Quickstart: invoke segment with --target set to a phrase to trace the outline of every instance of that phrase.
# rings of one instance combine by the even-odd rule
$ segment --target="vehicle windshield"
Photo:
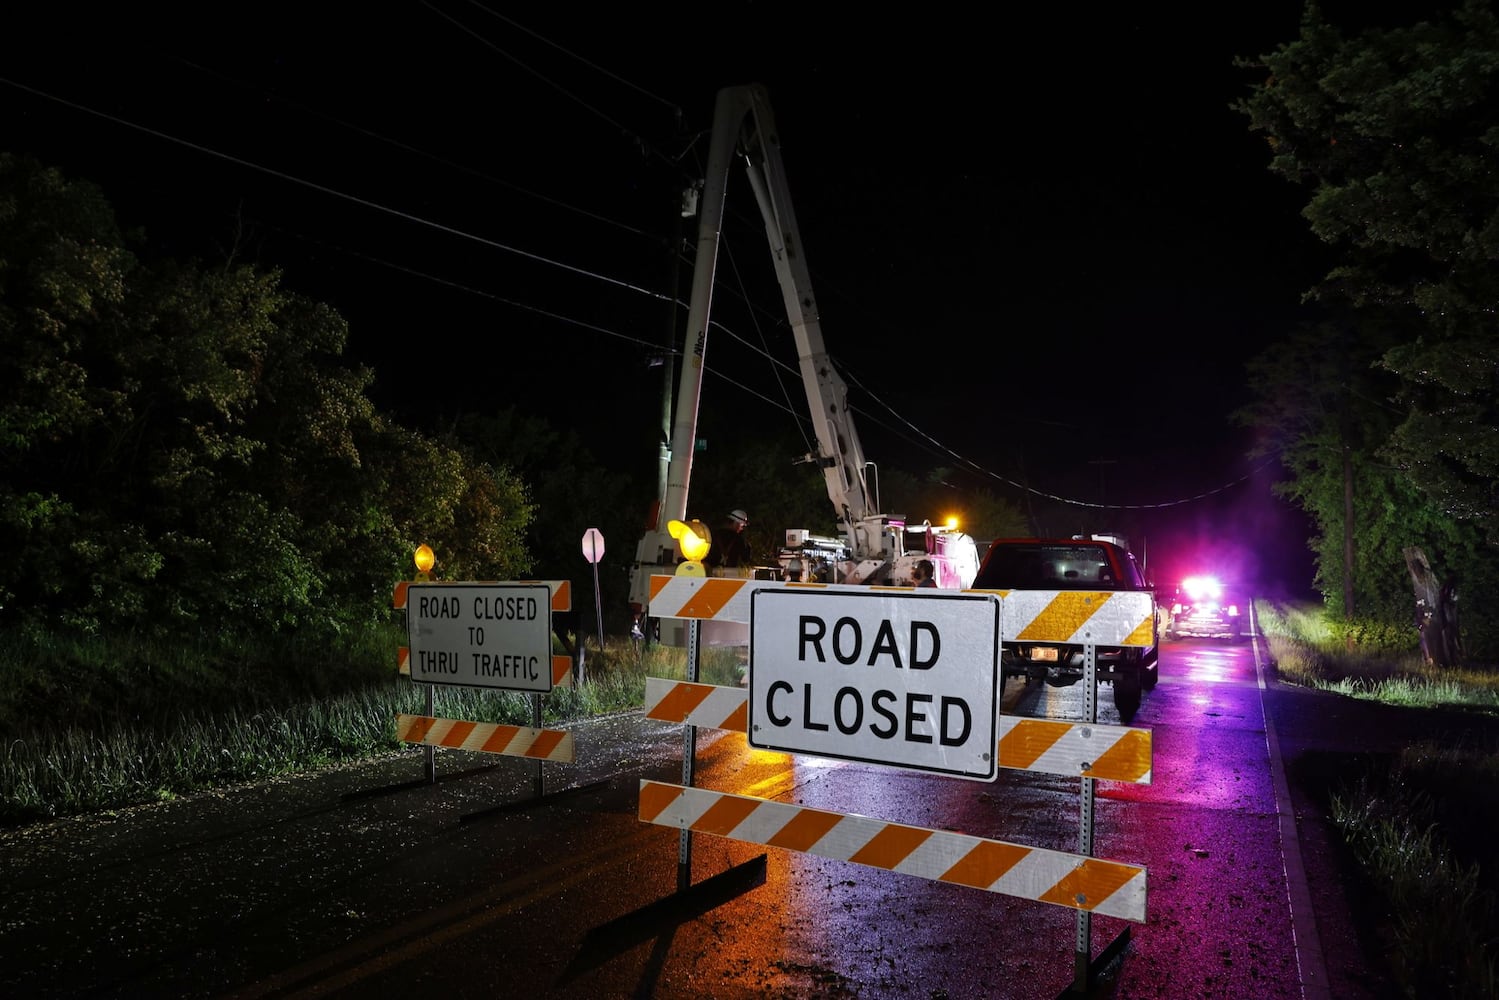
[[[1105,552],[1096,545],[1080,544],[1076,545],[1036,543],[1032,544],[996,545],[990,552],[973,584],[977,589],[1117,589],[1123,585],[1116,579]]]

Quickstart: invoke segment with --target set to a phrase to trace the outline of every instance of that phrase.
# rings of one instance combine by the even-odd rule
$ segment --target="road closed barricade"
[[[834,858],[1061,906],[1078,912],[1081,964],[1090,950],[1087,921],[1092,912],[1145,923],[1148,875],[1144,866],[1092,857],[1092,780],[1149,783],[1153,771],[1150,730],[1073,720],[1003,717],[999,712],[1001,643],[1016,640],[1075,643],[1084,646],[1091,672],[1095,646],[1145,646],[1153,641],[1154,601],[1150,593],[1106,591],[959,591],[656,575],[651,582],[651,614],[657,617],[749,623],[750,655],[748,689],[699,684],[690,666],[688,682],[648,678],[645,711],[650,718],[746,733],[749,746],[992,781],[999,767],[1081,778],[1079,853],[1062,852],[695,788],[685,765],[683,785],[642,781],[639,819],[683,830],[702,832]]]
[[[566,581],[467,582],[400,582],[393,593],[393,606],[406,611],[408,644],[397,651],[398,672],[427,687],[427,715],[397,715],[397,739],[428,747],[428,779],[434,779],[433,748],[442,747],[529,758],[537,762],[536,793],[541,796],[541,760],[574,762],[574,740],[571,732],[541,729],[540,697],[557,687],[572,684],[572,658],[552,654],[553,615],[571,610],[571,584]],[[448,719],[435,715],[433,695],[435,686],[462,686],[515,691],[531,695],[533,727],[521,727]]]

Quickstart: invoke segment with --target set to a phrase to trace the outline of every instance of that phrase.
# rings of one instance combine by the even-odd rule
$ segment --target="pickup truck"
[[[1116,542],[1095,537],[1067,538],[1009,538],[992,541],[972,585],[973,589],[1032,590],[1111,590],[1152,591],[1132,552]],[[1159,641],[1148,647],[1096,647],[1096,679],[1112,684],[1114,704],[1124,724],[1129,724],[1140,705],[1143,692],[1157,686]],[[1020,676],[1058,686],[1069,686],[1082,680],[1084,649],[1081,645],[1034,642],[1004,642],[1000,665],[1005,678]]]

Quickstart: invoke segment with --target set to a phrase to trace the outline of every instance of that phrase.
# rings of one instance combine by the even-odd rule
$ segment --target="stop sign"
[[[604,539],[598,529],[590,527],[586,531],[582,539],[582,552],[586,560],[592,564],[597,564],[603,556],[605,551]]]

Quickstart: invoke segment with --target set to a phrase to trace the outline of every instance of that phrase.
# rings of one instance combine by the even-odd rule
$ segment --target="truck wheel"
[[[1142,701],[1142,690],[1141,677],[1138,670],[1129,670],[1115,677],[1113,681],[1113,693],[1115,706],[1119,713],[1122,723],[1126,725],[1130,724]]]
[[[1159,678],[1159,666],[1158,661],[1153,663],[1145,670],[1142,683],[1144,690],[1149,691],[1154,689],[1157,685]]]

